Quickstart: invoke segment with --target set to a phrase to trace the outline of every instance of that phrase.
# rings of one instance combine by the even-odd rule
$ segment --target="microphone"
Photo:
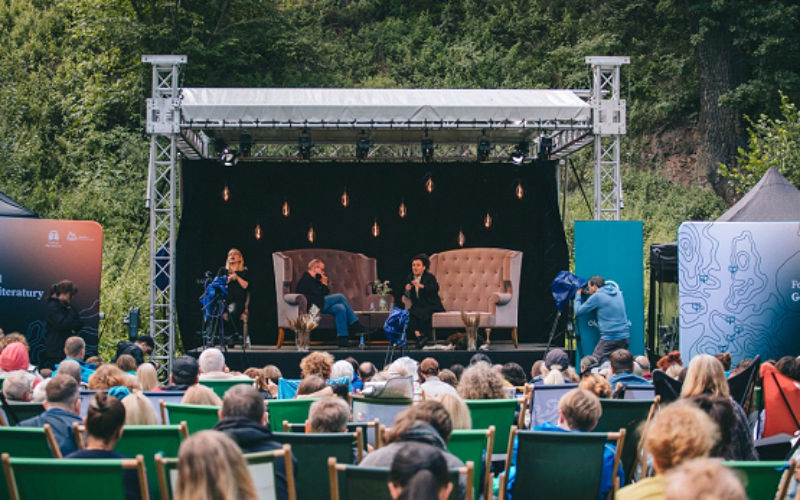
[[[315,278],[317,281],[321,281],[322,279],[322,275],[318,273],[316,275],[315,273]]]

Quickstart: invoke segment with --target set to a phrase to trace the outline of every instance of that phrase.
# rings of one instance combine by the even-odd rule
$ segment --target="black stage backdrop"
[[[556,313],[550,284],[558,272],[568,268],[568,252],[558,209],[555,161],[526,164],[520,167],[509,164],[465,163],[356,163],[242,162],[234,168],[224,168],[218,161],[182,161],[182,214],[177,245],[177,301],[179,324],[184,346],[189,349],[200,345],[202,278],[205,271],[215,271],[224,265],[229,248],[241,249],[246,265],[253,274],[250,311],[252,344],[274,344],[278,337],[272,252],[311,247],[336,249],[361,253],[377,259],[379,279],[390,281],[399,299],[399,289],[410,271],[411,258],[418,253],[434,253],[458,248],[459,230],[465,234],[465,247],[496,247],[523,251],[519,320],[520,342],[545,342]],[[435,186],[431,194],[425,190],[426,176],[430,175]],[[518,181],[525,191],[521,200],[514,194]],[[346,187],[350,206],[344,207],[340,201]],[[312,244],[307,239],[311,224],[317,237]],[[493,220],[490,229],[483,226],[487,211]],[[401,202],[407,206],[406,218],[398,216]],[[281,215],[284,202],[289,203],[289,217]],[[257,223],[263,232],[260,241],[254,237]],[[371,230],[377,220],[379,237],[373,237]],[[223,201],[223,190],[227,184],[230,200]]]

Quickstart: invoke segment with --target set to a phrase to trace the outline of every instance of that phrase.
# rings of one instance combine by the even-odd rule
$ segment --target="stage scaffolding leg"
[[[151,142],[146,203],[150,210],[150,315],[149,319],[150,333],[156,344],[150,358],[160,364],[160,376],[165,377],[170,373],[175,351],[176,320],[174,290],[176,269],[175,262],[175,244],[177,228],[177,142],[180,131],[180,106],[178,78],[180,66],[186,63],[186,56],[163,55],[142,55],[142,62],[152,64],[152,98],[147,100],[147,132],[151,134]]]

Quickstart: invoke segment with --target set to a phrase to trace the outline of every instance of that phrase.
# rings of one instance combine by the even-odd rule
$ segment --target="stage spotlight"
[[[288,200],[285,200],[284,204],[282,206],[282,211],[281,209],[282,214],[284,217],[288,217],[290,214],[290,207],[288,203]]]
[[[307,234],[308,241],[311,243],[314,243],[316,236],[315,232],[313,228],[313,224],[311,224],[309,230]]]
[[[407,214],[407,208],[404,203],[405,202],[401,200],[401,203],[399,207],[399,215],[401,218],[405,218]]]
[[[372,236],[377,238],[379,234],[379,227],[377,223],[377,222],[376,218],[372,227],[371,232]]]
[[[257,222],[257,224],[255,228],[255,238],[258,240],[260,240],[262,236],[262,230],[259,222]]]
[[[526,157],[529,153],[529,147],[527,142],[523,141],[518,144],[515,151],[511,155],[511,161],[516,165],[522,165]]]
[[[432,193],[432,192],[434,188],[434,183],[432,179],[432,173],[428,172],[430,173],[426,174],[425,188],[428,193]]]
[[[490,153],[492,148],[490,140],[487,138],[481,138],[478,143],[477,152],[478,162],[485,162],[489,160]]]
[[[458,237],[458,243],[459,247],[463,247],[465,245],[466,239],[462,229],[460,229]]]
[[[341,203],[343,207],[348,207],[349,205],[349,195],[347,194],[346,187],[345,187],[343,193],[341,197]]]
[[[548,135],[541,135],[539,142],[538,161],[545,161],[549,160],[552,153],[553,145],[553,138]]]
[[[421,140],[421,144],[422,158],[424,163],[429,163],[433,161],[434,149],[434,142],[432,138],[425,137]]]
[[[240,136],[239,149],[241,158],[250,158],[252,149],[252,144],[253,144],[251,135],[247,134],[241,134]]]
[[[224,166],[228,168],[234,167],[238,162],[239,153],[234,150],[229,148],[225,148],[222,152],[220,159]]]
[[[305,160],[309,160],[311,156],[311,150],[312,146],[310,135],[308,130],[304,130],[298,137],[298,155],[301,159]]]
[[[484,218],[484,226],[486,229],[490,229],[492,225],[493,221],[491,216],[488,210]]]
[[[358,138],[356,149],[356,157],[361,160],[366,159],[372,146],[372,142],[370,137],[365,135]]]
[[[230,198],[230,192],[228,187],[227,184],[224,186],[223,193],[223,200],[227,202]]]

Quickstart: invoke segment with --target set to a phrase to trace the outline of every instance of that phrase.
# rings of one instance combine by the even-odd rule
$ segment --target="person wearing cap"
[[[623,295],[616,283],[612,281],[606,282],[601,276],[594,276],[589,281],[586,289],[575,296],[575,316],[581,316],[594,312],[596,316],[600,337],[592,355],[602,364],[611,353],[619,349],[628,349],[630,333]]]
[[[563,373],[569,366],[569,359],[567,353],[562,349],[552,349],[546,356],[544,365],[542,368],[542,378],[541,382],[534,382],[535,385],[557,385],[565,383]]]
[[[172,368],[170,376],[170,384],[163,387],[163,391],[186,391],[189,387],[194,385],[199,382],[198,374],[199,368],[197,360],[191,356],[183,355],[175,359],[172,364]]]
[[[419,365],[418,371],[420,378],[425,381],[420,385],[420,389],[425,395],[426,399],[433,399],[440,394],[449,394],[458,395],[455,388],[439,379],[439,364],[434,358],[428,357],[423,360]]]
[[[641,369],[641,376],[650,382],[652,379],[651,367],[649,360],[646,356],[637,356],[634,360],[635,365]]]
[[[650,385],[650,382],[646,379],[633,373],[634,365],[634,359],[632,354],[627,349],[620,349],[613,352],[609,357],[612,375],[609,379],[610,384],[615,388],[618,382],[627,385]]]
[[[117,350],[116,355],[112,358],[112,362],[116,362],[117,358],[122,355],[127,354],[132,356],[136,362],[137,366],[145,362],[144,359],[144,355],[151,353],[156,346],[152,337],[148,335],[144,335],[138,337],[134,342],[124,341],[120,341],[117,346]]]

